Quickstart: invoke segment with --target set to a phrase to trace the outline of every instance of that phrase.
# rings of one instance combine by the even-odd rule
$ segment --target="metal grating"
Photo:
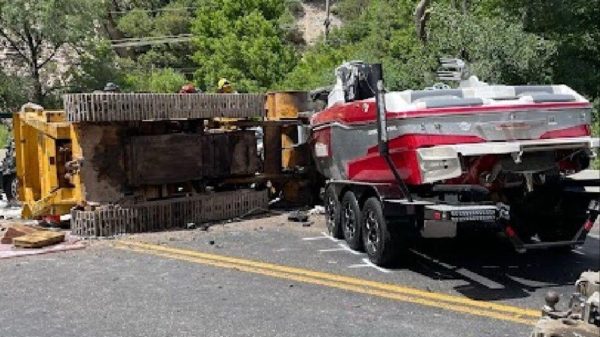
[[[142,203],[126,208],[118,205],[102,206],[90,211],[75,209],[71,211],[71,230],[73,234],[86,237],[97,237],[112,236],[120,234],[157,231],[184,226],[189,223],[201,223],[211,221],[229,219],[241,216],[253,210],[265,210],[268,206],[268,191],[241,190],[237,191],[211,193],[187,198],[162,200]]]
[[[64,109],[70,122],[106,122],[152,120],[187,119],[195,119],[221,117],[238,118],[263,117],[265,113],[265,96],[261,94],[165,94],[143,93],[86,93],[82,94],[67,94],[63,97]]]

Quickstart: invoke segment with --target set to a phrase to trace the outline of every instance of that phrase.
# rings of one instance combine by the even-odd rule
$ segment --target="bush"
[[[185,75],[168,68],[166,69],[153,70],[149,72],[146,72],[139,70],[126,75],[124,80],[125,84],[123,89],[126,91],[160,93],[175,93],[179,91],[182,85],[186,83]]]
[[[211,0],[200,2],[196,18],[193,25],[193,33],[198,37],[194,42],[196,49],[193,59],[198,65],[198,69],[195,74],[196,79],[202,89],[213,89],[219,78],[224,77],[231,81],[239,92],[256,92],[265,91],[279,81],[295,66],[297,59],[296,51],[285,38],[285,31],[280,24],[280,19],[287,13],[283,2],[279,0],[250,0],[246,1],[230,0]]]
[[[8,143],[8,140],[10,136],[10,132],[7,126],[3,124],[0,124],[0,148],[4,148]]]

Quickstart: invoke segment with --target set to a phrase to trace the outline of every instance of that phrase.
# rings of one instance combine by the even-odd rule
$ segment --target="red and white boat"
[[[312,152],[319,172],[326,178],[325,201],[328,217],[328,229],[333,236],[346,239],[350,247],[358,249],[364,248],[373,262],[384,265],[390,261],[393,234],[403,237],[453,237],[464,228],[492,228],[506,232],[518,250],[533,248],[582,244],[600,210],[599,194],[568,194],[581,189],[581,185],[572,184],[567,175],[587,169],[599,146],[599,139],[591,136],[591,105],[584,97],[565,85],[493,85],[482,82],[473,76],[453,88],[441,84],[429,89],[384,92],[380,65],[368,65],[361,62],[350,62],[336,69],[337,82],[328,95],[327,107],[312,116],[310,123]],[[600,177],[591,183],[600,185]]]
[[[499,170],[515,172],[542,173],[576,172],[586,168],[593,150],[598,147],[598,138],[591,137],[591,104],[583,97],[565,85],[514,86],[485,84],[474,77],[461,83],[459,89],[411,90],[385,93],[385,102],[390,154],[402,177],[408,185],[436,183],[480,183],[480,178],[492,179],[489,175]],[[347,100],[341,80],[329,96],[328,107],[311,118],[314,154],[320,172],[329,178],[370,182],[393,182],[394,178],[390,169],[378,152],[375,97]]]

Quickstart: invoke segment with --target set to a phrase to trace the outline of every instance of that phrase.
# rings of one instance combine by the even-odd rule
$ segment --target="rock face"
[[[309,3],[303,3],[302,5],[304,14],[297,19],[297,25],[302,33],[307,45],[311,45],[315,43],[318,38],[325,32],[325,28],[324,24],[326,17],[325,1],[317,1]],[[330,30],[341,25],[341,20],[330,13]]]

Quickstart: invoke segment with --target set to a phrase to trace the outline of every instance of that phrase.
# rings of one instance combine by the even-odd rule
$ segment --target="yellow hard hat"
[[[221,90],[226,86],[229,86],[230,84],[228,80],[224,78],[221,78],[218,82],[218,89]]]

